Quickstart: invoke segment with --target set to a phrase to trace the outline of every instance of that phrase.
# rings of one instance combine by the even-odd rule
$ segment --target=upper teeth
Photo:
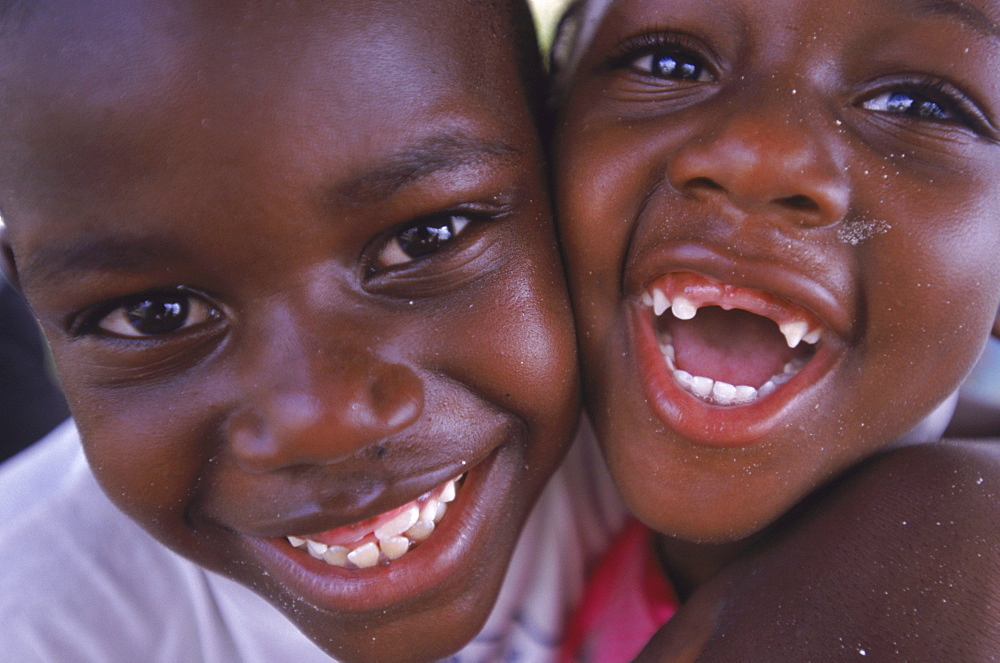
[[[793,321],[783,323],[778,327],[785,338],[787,345],[791,348],[797,347],[808,331],[808,324],[804,321]]]
[[[671,306],[671,302],[666,297],[662,291],[657,289],[653,291],[653,306],[655,315],[660,316]]]
[[[682,320],[689,320],[694,318],[697,312],[698,308],[694,303],[683,297],[679,296],[672,301],[671,307],[674,316]]]
[[[676,382],[689,393],[705,401],[719,405],[743,405],[765,397],[799,372],[805,363],[805,359],[797,359],[786,364],[781,372],[774,375],[758,388],[748,385],[736,385],[704,376],[697,376],[676,367],[676,353],[669,334],[660,334],[660,346],[664,359]],[[662,315],[669,309],[679,320],[692,320],[700,307],[707,304],[698,303],[697,298],[679,294],[670,299],[660,287],[652,287],[642,294],[642,304],[651,308],[657,317]],[[789,348],[797,348],[802,342],[814,344],[820,341],[822,329],[802,317],[781,322],[778,326]]]
[[[388,521],[373,531],[375,536],[380,542],[403,533],[415,524],[418,520],[420,513],[420,508],[415,504]]]
[[[368,535],[361,537],[354,543],[347,546],[326,544],[304,537],[288,536],[287,540],[293,547],[305,549],[312,557],[322,560],[331,565],[346,568],[369,568],[383,561],[387,563],[402,556],[418,543],[426,539],[431,534],[446,512],[446,505],[456,498],[456,483],[461,476],[447,482],[437,489],[422,497],[388,521],[373,529],[374,541],[366,540]]]
[[[642,301],[646,306],[652,307],[654,314],[658,317],[670,309],[675,317],[682,320],[690,320],[694,318],[698,310],[702,305],[694,302],[683,295],[679,295],[670,300],[662,290],[655,287],[643,294]],[[784,337],[789,348],[795,348],[803,341],[809,344],[815,344],[821,339],[822,330],[818,327],[811,327],[809,322],[803,319],[796,319],[779,324],[779,328]]]

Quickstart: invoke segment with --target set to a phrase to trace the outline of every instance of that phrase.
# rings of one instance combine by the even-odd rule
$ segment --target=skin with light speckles
[[[998,457],[992,444],[934,444],[882,453],[951,394],[973,365],[997,319],[1000,285],[1000,74],[986,64],[1000,58],[1000,2],[959,2],[776,0],[596,0],[574,8],[557,43],[556,200],[583,360],[586,404],[614,478],[633,512],[659,533],[658,554],[688,604],[653,644],[669,660],[834,660],[887,660],[987,660],[998,643]],[[737,406],[684,387],[676,367],[717,371],[761,390],[764,379],[743,355],[714,359],[750,319],[757,335],[773,340],[784,317],[804,320],[818,333],[808,350],[772,349],[777,375],[788,355],[803,363],[769,395]],[[652,313],[655,288],[708,301],[691,323]],[[742,316],[723,310],[723,290],[732,294]],[[767,331],[760,315],[777,323]]]
[[[531,106],[540,77],[527,6],[469,0],[416,3],[399,0],[331,1],[40,0],[10,4],[13,29],[0,29],[0,207],[7,224],[2,253],[46,331],[91,466],[110,499],[160,541],[203,566],[234,578],[266,597],[325,651],[345,661],[423,661],[447,657],[476,635],[490,611],[524,519],[568,444],[580,414],[572,321],[550,213],[541,150]],[[462,474],[462,486],[432,535],[397,560],[369,568],[339,568],[292,547],[287,538],[340,530],[406,504]]]

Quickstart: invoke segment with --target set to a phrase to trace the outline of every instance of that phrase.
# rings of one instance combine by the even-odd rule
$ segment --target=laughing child
[[[630,586],[621,569],[604,597],[606,608],[623,595],[633,614],[611,607],[615,623],[602,622],[600,606],[587,605],[578,657],[610,662],[616,625],[646,623],[634,636],[632,655],[673,610],[672,593],[687,603],[657,641],[680,660],[859,660],[993,660],[1000,643],[998,545],[1000,460],[991,444],[924,444],[879,455],[945,403],[971,368],[996,322],[1000,293],[1000,76],[991,64],[1000,58],[1000,1],[816,0],[593,0],[572,8],[558,53],[556,164],[557,206],[582,354],[586,404],[613,477],[632,511],[658,534],[653,545],[642,529],[633,529],[620,558],[634,572]],[[917,441],[934,439],[926,427]]]
[[[595,502],[595,488],[581,466],[554,482],[534,513],[505,584],[505,572],[528,513],[567,446],[578,417],[575,342],[549,212],[536,125],[539,71],[530,15],[519,1],[141,0],[0,2],[0,208],[7,227],[1,244],[7,269],[31,303],[47,335],[76,422],[4,468],[0,547],[0,659],[14,661],[204,661],[431,660],[457,652],[481,630],[502,584],[505,590],[484,631],[456,660],[538,660],[554,647],[586,554],[598,548],[607,528],[594,508],[563,509]]]

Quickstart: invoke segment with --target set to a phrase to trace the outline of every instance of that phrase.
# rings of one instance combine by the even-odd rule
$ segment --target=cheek
[[[598,426],[613,424],[600,415],[617,395],[635,388],[621,358],[627,344],[627,322],[622,304],[622,275],[628,259],[630,240],[635,232],[642,206],[652,193],[659,178],[655,142],[638,130],[621,131],[597,121],[582,128],[580,124],[568,123],[557,147],[557,217],[564,248],[585,378],[584,389],[591,414]],[[626,416],[619,406],[614,410],[620,417]],[[635,399],[625,399],[630,408]]]
[[[205,428],[212,419],[211,393],[220,393],[219,387],[200,388],[196,385],[171,383],[169,388],[100,388],[89,383],[82,371],[74,371],[72,359],[55,350],[56,362],[70,368],[59,372],[82,438],[85,452],[99,482],[112,501],[147,529],[176,538],[185,527],[184,516],[192,491],[202,476],[211,453],[213,433]]]
[[[508,282],[505,289],[512,297],[511,305],[497,309],[499,323],[492,331],[485,347],[501,348],[500,355],[506,358],[501,370],[513,399],[537,424],[549,417],[559,418],[565,415],[558,411],[548,413],[544,403],[560,404],[559,410],[566,410],[575,403],[578,383],[578,375],[575,338],[567,291],[561,273],[531,274],[525,268],[523,277]]]
[[[567,136],[557,148],[556,186],[560,232],[567,245],[566,258],[572,281],[578,280],[584,272],[597,282],[607,276],[618,277],[618,265],[623,257],[630,226],[634,220],[636,207],[641,203],[645,191],[643,169],[648,168],[640,145],[630,145],[631,136],[609,131],[594,130],[574,132],[571,125]]]
[[[446,372],[499,408],[512,413],[526,423],[532,436],[543,431],[547,436],[569,436],[566,426],[575,424],[578,413],[578,377],[572,320],[565,287],[554,246],[544,260],[530,260],[531,256],[512,261],[498,270],[469,306],[456,312],[449,325],[455,335],[446,364]],[[536,246],[544,240],[530,240]]]
[[[930,345],[957,345],[951,341],[961,339],[964,345],[981,345],[995,315],[1000,288],[1000,220],[992,210],[952,207],[960,211],[901,225],[887,232],[885,240],[872,247],[872,253],[878,253],[877,263],[880,268],[876,278],[894,285],[881,298],[890,306],[899,310],[895,318],[901,325],[922,331],[926,343]],[[961,348],[942,348],[943,352],[958,352]]]
[[[581,345],[587,355],[592,344],[601,342],[613,321],[620,284],[621,269],[628,249],[628,240],[634,220],[633,203],[641,195],[627,169],[619,165],[616,152],[597,134],[573,136],[560,151],[557,170],[557,218],[563,245],[569,282]]]
[[[869,355],[881,366],[876,371],[882,374],[880,397],[904,400],[898,386],[906,383],[910,401],[924,398],[932,404],[951,393],[971,368],[985,343],[1000,301],[1000,218],[995,218],[994,205],[1000,205],[994,197],[968,194],[963,201],[956,195],[933,205],[899,204],[891,229],[867,243],[861,263],[869,286],[865,308],[868,316],[865,342]]]

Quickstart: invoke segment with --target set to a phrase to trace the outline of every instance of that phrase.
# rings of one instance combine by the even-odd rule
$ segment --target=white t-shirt
[[[116,663],[120,662],[163,663],[327,663],[331,660],[270,604],[238,583],[209,572],[162,546],[114,507],[101,491],[84,458],[75,427],[68,421],[45,439],[0,467],[0,662]],[[481,634],[452,660],[463,662],[552,661],[565,620],[582,592],[586,571],[621,525],[625,515],[589,430],[585,427],[562,467],[550,481],[524,529],[497,604]]]

